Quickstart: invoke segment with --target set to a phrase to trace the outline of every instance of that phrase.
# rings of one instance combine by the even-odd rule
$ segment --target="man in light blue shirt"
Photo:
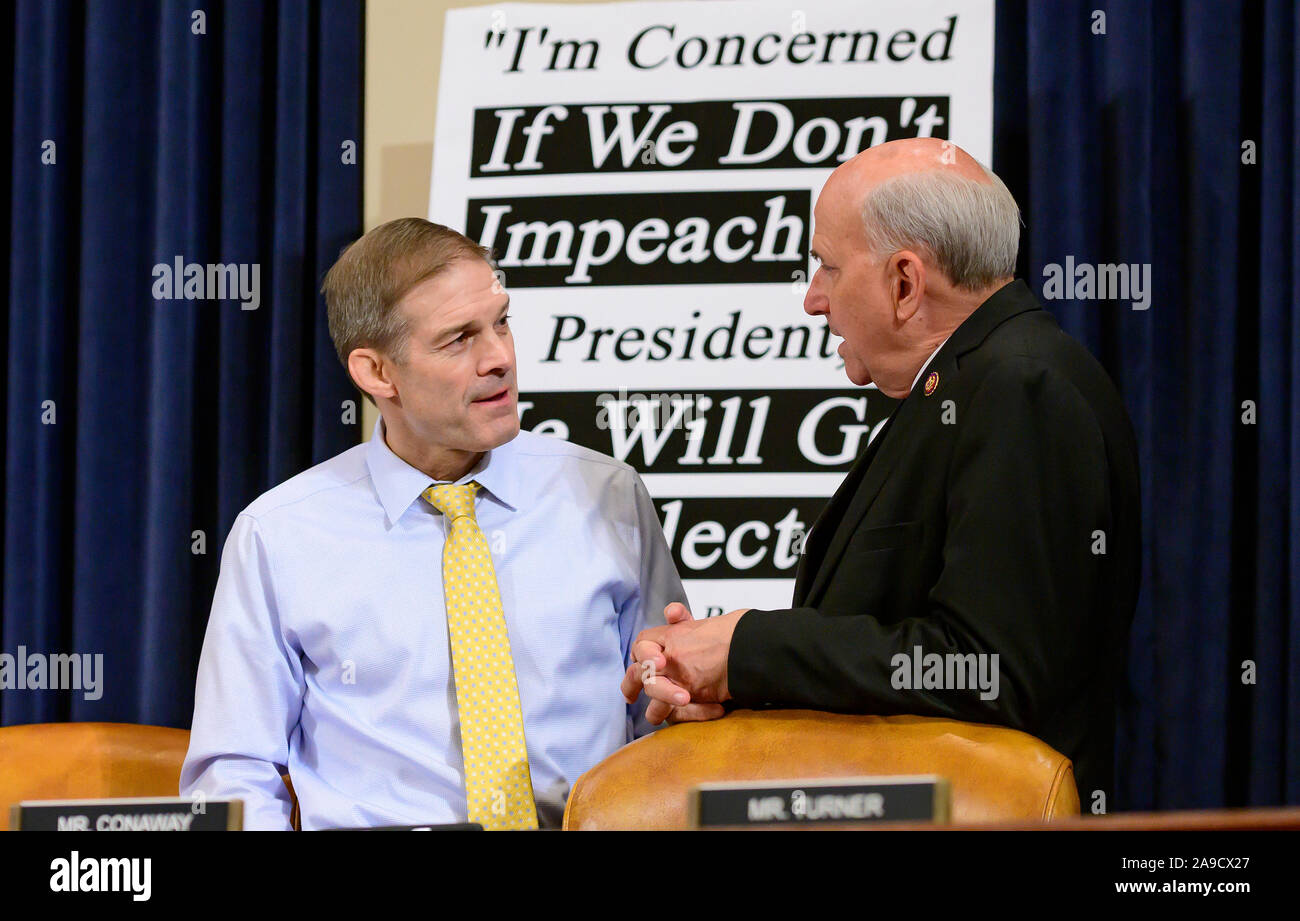
[[[630,705],[613,690],[630,663],[630,644],[642,629],[664,623],[663,608],[685,597],[650,498],[636,473],[624,463],[563,441],[519,431],[514,351],[507,316],[508,301],[480,247],[455,232],[419,219],[402,219],[376,228],[347,250],[325,280],[332,338],[355,383],[374,399],[382,415],[370,439],[263,494],[238,517],[226,544],[198,673],[191,742],[181,775],[181,794],[244,800],[246,829],[288,829],[292,804],[280,774],[292,777],[303,829],[464,822],[468,816],[455,665],[449,640],[442,567],[449,522],[423,495],[434,483],[478,483],[474,515],[490,550],[516,680],[537,819],[542,828],[558,826],[570,785],[581,773],[651,727],[644,719],[645,697]]]

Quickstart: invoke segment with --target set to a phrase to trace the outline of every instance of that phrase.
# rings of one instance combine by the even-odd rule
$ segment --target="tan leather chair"
[[[136,724],[87,722],[20,725],[0,728],[0,830],[8,830],[10,804],[20,801],[58,799],[97,799],[121,797],[173,797],[179,795],[180,770],[190,741],[188,730]],[[293,827],[299,828],[299,809],[287,774],[283,778],[293,800]]]
[[[581,776],[571,790],[562,824],[565,830],[639,829],[668,830],[687,828],[687,791],[697,783],[725,781],[788,780],[858,776],[936,774],[951,781],[953,824],[1018,820],[1039,821],[1079,815],[1079,801],[1070,761],[1037,738],[1009,728],[911,716],[878,717],[801,710],[737,711],[717,721],[671,725],[624,747]]]

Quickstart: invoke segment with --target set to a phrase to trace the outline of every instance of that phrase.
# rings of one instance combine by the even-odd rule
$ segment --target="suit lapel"
[[[815,572],[824,569],[824,554],[872,461],[893,423],[898,411],[897,406],[877,435],[850,468],[844,479],[819,516],[809,534],[797,565],[794,595],[794,606],[800,606],[807,596],[808,584],[814,571],[808,560],[818,560]]]
[[[814,604],[824,590],[828,580],[857,526],[880,490],[892,465],[892,456],[897,454],[897,446],[906,436],[907,418],[914,394],[910,394],[895,411],[886,427],[864,454],[861,475],[856,485],[846,493],[843,513],[833,525],[831,535],[822,537],[829,541],[803,603]],[[896,422],[903,428],[890,439],[885,438]],[[824,523],[819,519],[818,528]]]

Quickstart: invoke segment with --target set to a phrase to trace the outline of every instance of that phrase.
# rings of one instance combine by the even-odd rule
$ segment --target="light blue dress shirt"
[[[460,822],[467,818],[461,745],[441,572],[446,521],[420,494],[435,481],[396,456],[385,444],[381,420],[372,439],[300,474],[259,497],[237,518],[225,546],[198,672],[191,739],[180,782],[181,795],[243,799],[245,829],[288,829],[291,804],[280,775],[287,770],[299,799],[303,829]],[[492,552],[518,683],[533,787],[543,828],[558,824],[570,786],[579,775],[626,743],[654,729],[644,719],[645,696],[629,707],[618,688],[639,630],[662,623],[665,604],[686,599],[650,497],[636,472],[624,463],[563,441],[522,432],[457,482],[480,482],[475,514]]]

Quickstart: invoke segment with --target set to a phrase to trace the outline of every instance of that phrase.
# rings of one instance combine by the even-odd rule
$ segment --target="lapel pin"
[[[929,396],[936,390],[939,382],[939,373],[935,371],[929,374],[925,382],[924,389],[924,395]]]

